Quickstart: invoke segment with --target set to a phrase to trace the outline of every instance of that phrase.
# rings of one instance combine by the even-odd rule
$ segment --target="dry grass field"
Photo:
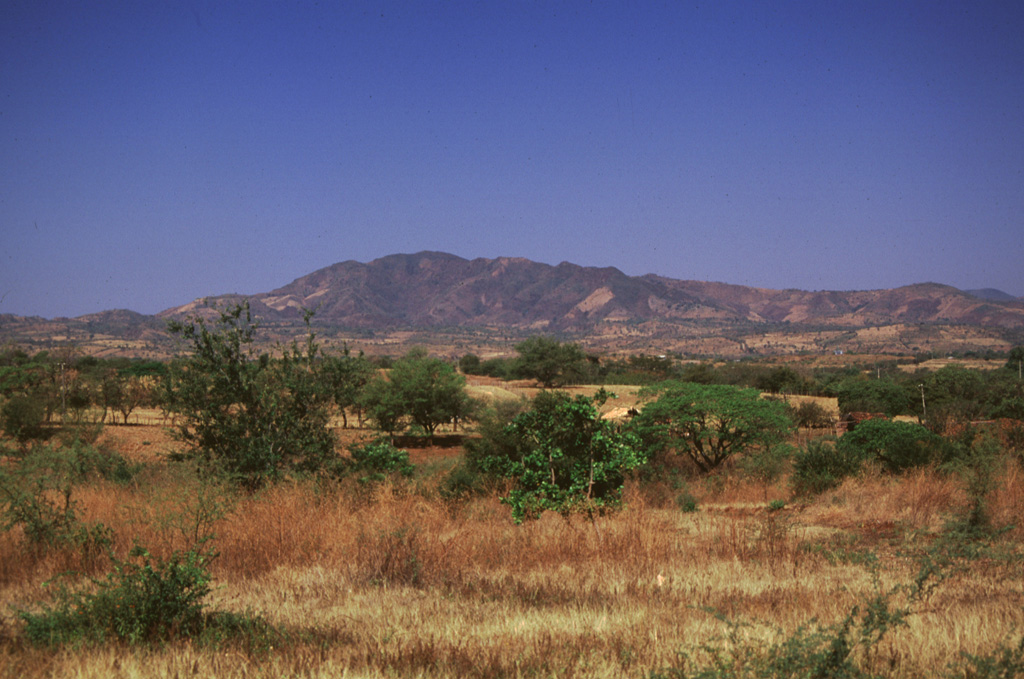
[[[86,563],[74,549],[33,552],[16,529],[0,535],[0,677],[456,677],[645,677],[682,664],[680,652],[688,652],[697,666],[713,662],[709,647],[726,654],[744,648],[763,649],[799,634],[798,630],[841,623],[857,605],[862,613],[876,595],[913,582],[928,558],[949,557],[935,588],[913,602],[898,591],[889,600],[911,613],[878,644],[853,651],[858,666],[892,677],[941,677],[964,665],[963,653],[987,654],[1001,644],[1015,644],[1024,630],[1024,530],[1019,526],[1001,532],[976,555],[943,538],[945,522],[966,510],[966,494],[958,479],[924,469],[899,478],[870,473],[810,501],[792,500],[784,479],[766,489],[731,473],[682,488],[661,481],[628,485],[624,510],[595,520],[551,514],[518,527],[494,494],[452,502],[438,494],[439,473],[420,473],[411,482],[370,488],[344,482],[293,482],[250,495],[211,495],[187,470],[160,461],[175,443],[160,427],[107,427],[99,444],[149,464],[131,483],[89,482],[75,491],[85,517],[113,527],[115,550],[124,556],[136,539],[162,557],[190,546],[189,538],[213,504],[222,503],[224,514],[208,527],[217,537],[210,608],[257,614],[289,633],[275,642],[204,647],[182,640],[140,649],[116,645],[51,650],[29,646],[23,637],[14,611],[33,608],[53,595],[46,583],[67,570],[98,577],[109,567],[102,559]],[[1007,461],[988,503],[996,527],[1016,526],[1024,511],[1024,479],[1017,461]],[[684,491],[697,501],[698,511],[684,514],[675,503]],[[788,501],[782,510],[768,511],[764,499]],[[420,464],[429,465],[431,452],[421,452]]]

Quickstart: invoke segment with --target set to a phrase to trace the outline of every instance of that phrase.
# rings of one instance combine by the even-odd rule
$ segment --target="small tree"
[[[915,397],[915,391],[888,378],[870,380],[859,376],[843,380],[837,387],[835,391],[840,412],[845,413],[853,411],[880,412],[889,417],[913,412],[920,399]]]
[[[317,346],[311,331],[304,349],[294,344],[277,361],[267,354],[257,355],[252,347],[255,328],[247,302],[225,310],[212,329],[200,318],[168,324],[171,331],[192,343],[191,355],[173,365],[165,384],[165,407],[181,416],[178,437],[190,447],[185,456],[225,472],[250,489],[276,479],[287,469],[314,470],[335,453],[333,437],[327,428],[329,397],[317,375]]]
[[[422,428],[431,437],[440,424],[457,421],[469,413],[469,398],[465,391],[465,378],[457,373],[451,365],[439,359],[427,357],[424,351],[413,350],[395,364],[390,373],[391,383],[401,396],[406,412],[414,424]]]
[[[1024,345],[1013,347],[1009,353],[1005,368],[1017,372],[1018,376],[1021,374],[1021,370],[1024,365]]]
[[[99,391],[100,402],[103,407],[103,415],[102,420],[106,420],[106,414],[109,409],[121,413],[124,424],[128,425],[128,420],[132,412],[150,398],[150,392],[148,386],[141,378],[133,376],[124,376],[114,371],[110,371],[102,380]]]
[[[707,473],[716,468],[732,455],[754,446],[771,447],[783,442],[792,427],[785,403],[761,398],[757,390],[724,385],[707,385],[671,381],[640,391],[643,396],[656,396],[656,400],[647,404],[633,423],[637,432],[652,451],[660,450],[687,455],[702,472]]]
[[[349,448],[351,458],[343,471],[357,475],[359,483],[371,483],[383,481],[392,475],[398,477],[411,478],[416,470],[410,462],[408,452],[397,448],[389,441],[385,439],[379,439],[360,445],[354,445]]]
[[[343,420],[343,427],[348,428],[347,409],[359,407],[361,391],[374,376],[375,368],[361,353],[357,356],[351,356],[347,345],[342,355],[326,357],[323,362],[322,373],[335,404],[338,408]]]
[[[439,425],[464,419],[470,411],[470,402],[465,390],[465,378],[457,373],[451,365],[439,359],[428,357],[423,350],[414,349],[393,365],[386,380],[379,376],[366,385],[361,400],[368,414],[381,430],[391,433],[395,432],[405,417],[432,437]]]
[[[476,461],[487,472],[515,480],[516,486],[503,501],[511,506],[514,520],[518,523],[527,518],[534,518],[546,509],[566,513],[580,507],[590,515],[619,502],[626,472],[640,465],[645,459],[638,442],[632,434],[617,431],[613,424],[601,418],[596,406],[604,402],[609,395],[602,390],[595,399],[579,396],[572,398],[561,392],[543,393],[534,400],[532,408],[516,417],[500,433],[501,440],[489,450],[490,454]]]
[[[546,388],[561,386],[576,380],[586,373],[587,357],[577,344],[562,343],[548,337],[534,336],[515,346],[519,355],[514,364],[514,372],[519,377],[536,379]]]

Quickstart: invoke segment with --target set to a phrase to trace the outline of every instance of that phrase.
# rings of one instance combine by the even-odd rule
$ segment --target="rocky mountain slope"
[[[787,323],[818,326],[858,327],[895,324],[941,323],[1003,328],[1024,328],[1024,301],[983,299],[946,285],[924,283],[892,289],[864,291],[829,291],[773,290],[718,283],[669,279],[654,275],[630,277],[613,267],[584,267],[564,262],[555,266],[519,258],[465,259],[445,253],[421,252],[416,254],[388,256],[366,263],[346,261],[321,269],[270,292],[247,296],[255,313],[266,320],[283,322],[301,319],[303,308],[315,309],[318,324],[356,328],[499,326],[585,333],[608,323],[715,321],[725,323]],[[176,317],[220,307],[243,297],[223,294],[163,311],[161,317]]]

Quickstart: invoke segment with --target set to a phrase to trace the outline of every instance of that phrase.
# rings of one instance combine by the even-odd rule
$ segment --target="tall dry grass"
[[[725,645],[733,619],[747,641],[781,641],[814,619],[825,625],[841,621],[857,604],[915,578],[923,556],[937,542],[944,521],[968,504],[959,481],[929,469],[896,478],[870,473],[812,501],[768,511],[763,487],[730,476],[710,484],[693,483],[701,511],[686,514],[631,484],[623,511],[591,520],[550,514],[518,527],[495,496],[453,504],[414,486],[310,482],[282,484],[250,496],[231,496],[171,466],[154,466],[129,487],[96,482],[76,491],[85,519],[113,526],[115,550],[124,555],[136,539],[164,557],[210,534],[218,556],[212,566],[217,586],[208,603],[212,608],[253,612],[291,632],[292,638],[274,649],[200,648],[184,642],[140,650],[113,646],[52,651],[30,648],[21,640],[12,607],[29,607],[49,595],[42,582],[77,564],[73,548],[31,556],[17,531],[0,535],[0,676],[139,676],[413,676],[436,677],[563,676],[612,677],[639,676],[676,662],[678,651],[702,642]],[[983,653],[1024,628],[1024,578],[1021,573],[1019,533],[1003,533],[997,552],[951,573],[929,597],[913,606],[914,614],[864,661],[897,677],[941,676],[962,652]],[[1018,467],[1009,464],[990,500],[994,521],[1003,526],[1024,509],[1024,493]],[[769,497],[789,498],[784,481],[769,487]]]

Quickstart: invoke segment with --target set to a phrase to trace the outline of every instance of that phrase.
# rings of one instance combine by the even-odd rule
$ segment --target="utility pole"
[[[61,398],[62,406],[61,410],[62,424],[66,419],[66,364],[63,362],[60,363],[61,377]]]
[[[925,398],[924,387],[923,383],[918,385],[921,392],[922,404],[922,422],[926,421],[926,407]]]

